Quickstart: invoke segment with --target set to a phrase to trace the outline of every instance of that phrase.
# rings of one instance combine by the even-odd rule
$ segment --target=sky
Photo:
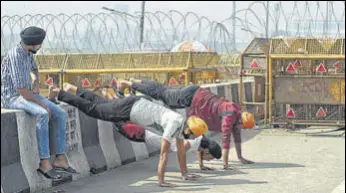
[[[75,1],[64,1],[63,3],[60,1],[41,1],[43,2],[35,1],[1,1],[1,16],[6,15],[16,15],[35,14],[39,13],[44,14],[53,14],[64,13],[68,14],[79,13],[81,14],[86,13],[92,13],[107,12],[101,9],[103,5],[110,8],[115,8],[119,4],[128,4],[130,13],[141,10],[141,1],[88,1],[83,3]],[[191,11],[196,13],[199,15],[209,17],[210,19],[219,20],[229,17],[232,12],[232,1],[208,1],[204,2],[194,1],[146,1],[146,11],[152,12],[160,10],[160,11],[177,10],[183,13]],[[248,2],[237,2],[237,7],[241,9],[248,7]]]
[[[82,15],[89,13],[97,14],[102,12],[109,13],[108,11],[102,9],[103,6],[115,9],[125,4],[129,7],[129,13],[132,14],[141,10],[141,5],[142,1],[87,1],[83,2],[73,1],[1,1],[1,16],[7,15],[10,16],[17,15],[22,16],[28,14],[33,15],[40,14],[44,15],[49,14],[57,15],[61,13],[69,15],[77,13]],[[204,16],[210,20],[220,22],[230,17],[233,11],[233,5],[234,1],[146,1],[146,12],[152,12],[161,11],[166,13],[170,10],[176,10],[184,14],[191,12],[196,13],[199,17]],[[326,8],[326,1],[292,1],[282,2],[282,10],[285,11],[285,16],[281,15],[278,24],[278,29],[283,30],[287,28],[295,30],[295,26],[294,21],[303,18],[309,20],[320,20],[322,23],[318,23],[322,30],[323,22],[322,16],[325,12]],[[252,37],[254,34],[263,36],[264,32],[264,25],[258,22],[257,17],[264,22],[266,15],[265,10],[262,5],[254,1],[236,1],[236,10],[240,10],[248,8],[252,4],[256,3],[251,9],[256,16],[249,14],[247,18],[243,15],[236,15],[239,17],[258,26],[258,28],[253,27],[249,29],[257,33],[244,32],[242,27],[236,27],[237,40],[247,37]],[[338,19],[345,18],[345,14],[344,2],[334,2],[333,11]],[[275,18],[275,6],[279,1],[270,1],[271,19]],[[232,24],[230,19],[226,22],[222,22],[225,26],[232,34]],[[299,14],[293,12],[294,4],[298,6]],[[3,24],[2,29],[5,33],[8,32],[10,26],[6,25],[3,30]],[[269,25],[270,31],[274,31],[275,25]],[[78,25],[80,30],[84,29],[81,21]],[[315,8],[318,2],[320,5],[320,9]],[[288,18],[293,15],[292,19],[284,20],[286,16]],[[307,12],[310,17],[303,17]],[[306,9],[306,5],[309,5],[309,10]],[[190,21],[189,24],[195,21]],[[274,23],[273,21],[268,23]]]
[[[63,1],[63,3],[60,1],[41,1],[43,2],[35,1],[1,1],[1,16],[6,15],[12,15],[17,14],[21,15],[30,14],[35,14],[39,13],[44,14],[52,13],[50,14],[64,13],[68,14],[79,13],[81,14],[86,13],[92,13],[107,12],[101,9],[103,5],[110,8],[115,8],[119,4],[128,4],[130,13],[133,13],[135,11],[140,11],[141,7],[141,1],[86,1],[82,3],[77,1]],[[146,10],[150,12],[159,11],[166,11],[174,9],[184,13],[191,11],[196,13],[199,15],[203,15],[213,19],[217,20],[229,17],[232,11],[232,1],[208,1],[204,2],[194,1],[146,1]],[[247,3],[238,2],[239,8],[243,8],[247,7]],[[209,11],[211,10],[218,10],[216,11]]]
[[[51,14],[56,15],[62,13],[70,15],[77,13],[81,14],[105,12],[109,14],[109,11],[103,10],[102,7],[117,8],[124,4],[128,5],[129,9],[129,13],[139,12],[141,9],[141,5],[142,1],[87,1],[82,3],[77,1],[41,1],[43,2],[35,1],[1,1],[1,16],[7,15],[11,16],[16,15],[22,16],[28,14],[34,15],[37,14]],[[233,9],[233,1],[207,1],[203,2],[195,1],[146,1],[146,5],[145,10],[148,12],[152,12],[161,11],[166,13],[170,10],[176,10],[184,14],[189,12],[193,12],[200,16],[205,16],[210,20],[219,22],[228,18],[231,16]],[[247,8],[251,1],[247,2],[236,1],[236,7],[238,10]]]
[[[118,5],[123,4],[127,4],[130,8],[130,12],[136,11],[140,11],[141,7],[141,1],[86,1],[82,3],[78,1],[1,1],[1,16],[6,15],[12,15],[16,14],[20,15],[31,14],[48,14],[67,13],[65,14],[82,13],[96,13],[104,11],[100,8],[103,6],[114,8]],[[197,14],[206,16],[216,20],[220,20],[229,17],[232,12],[232,7],[233,1],[161,1],[146,1],[146,10],[151,12],[155,11],[159,11],[177,10],[184,13],[191,11],[197,13]],[[236,1],[237,10],[246,8],[255,1]],[[292,9],[295,2],[297,2],[302,5],[307,1],[290,1],[284,4],[285,9]],[[313,12],[316,1],[314,2],[308,2]],[[334,7],[335,10],[343,6],[342,1]],[[325,7],[325,1],[320,1],[320,6]],[[273,5],[279,1],[271,1],[270,4]]]

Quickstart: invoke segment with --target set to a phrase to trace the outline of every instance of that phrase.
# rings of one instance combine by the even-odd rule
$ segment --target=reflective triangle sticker
[[[50,86],[53,85],[53,78],[52,77],[48,77],[47,81],[46,79],[46,84]]]
[[[293,64],[290,63],[290,64],[286,69],[287,72],[295,72],[295,68],[294,68]]]
[[[294,64],[294,67],[301,67],[302,65],[300,60],[296,60]]]
[[[288,118],[294,118],[295,117],[295,113],[293,109],[290,108],[286,115]]]
[[[316,69],[317,72],[323,73],[327,72],[327,71],[324,65],[321,63]]]
[[[252,68],[250,69],[258,69],[259,67],[259,65],[256,59],[253,59],[250,67]]]
[[[115,78],[116,77],[112,78],[112,80],[110,82],[110,86],[113,87],[113,86],[117,87],[117,82]]]
[[[316,114],[316,117],[326,117],[327,114],[326,114],[325,110],[321,107],[320,107]]]
[[[89,81],[86,77],[83,82],[83,86],[84,88],[92,86],[91,85]]]
[[[340,69],[341,68],[341,64],[340,61],[336,61],[338,62],[334,63],[334,67],[337,69]]]
[[[94,84],[94,86],[101,86],[101,81],[100,80],[96,80]]]
[[[178,83],[174,77],[171,77],[169,81],[169,86],[179,85],[178,84]]]

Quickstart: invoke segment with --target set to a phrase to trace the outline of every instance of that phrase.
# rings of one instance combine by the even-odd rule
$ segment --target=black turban
[[[38,45],[42,44],[42,43],[45,38],[46,34],[45,30],[42,29],[37,27],[32,26],[27,28],[26,28],[20,33],[21,41],[26,45]]]

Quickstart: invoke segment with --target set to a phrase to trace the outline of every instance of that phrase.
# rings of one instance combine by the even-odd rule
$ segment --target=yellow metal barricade
[[[291,38],[283,39],[281,38],[271,39],[270,49],[269,68],[269,119],[270,123],[275,124],[290,123],[294,125],[344,125],[345,113],[345,43],[345,39],[325,39],[303,38]]]

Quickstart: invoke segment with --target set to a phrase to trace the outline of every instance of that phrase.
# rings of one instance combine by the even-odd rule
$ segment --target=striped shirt
[[[32,71],[37,70],[37,66],[35,62],[31,53],[27,54],[24,51],[23,47],[19,43],[15,48],[11,49],[4,58],[1,64],[1,103],[5,106],[9,103],[12,98],[19,96],[18,89],[27,87],[27,89],[31,90],[31,86],[30,73]]]

